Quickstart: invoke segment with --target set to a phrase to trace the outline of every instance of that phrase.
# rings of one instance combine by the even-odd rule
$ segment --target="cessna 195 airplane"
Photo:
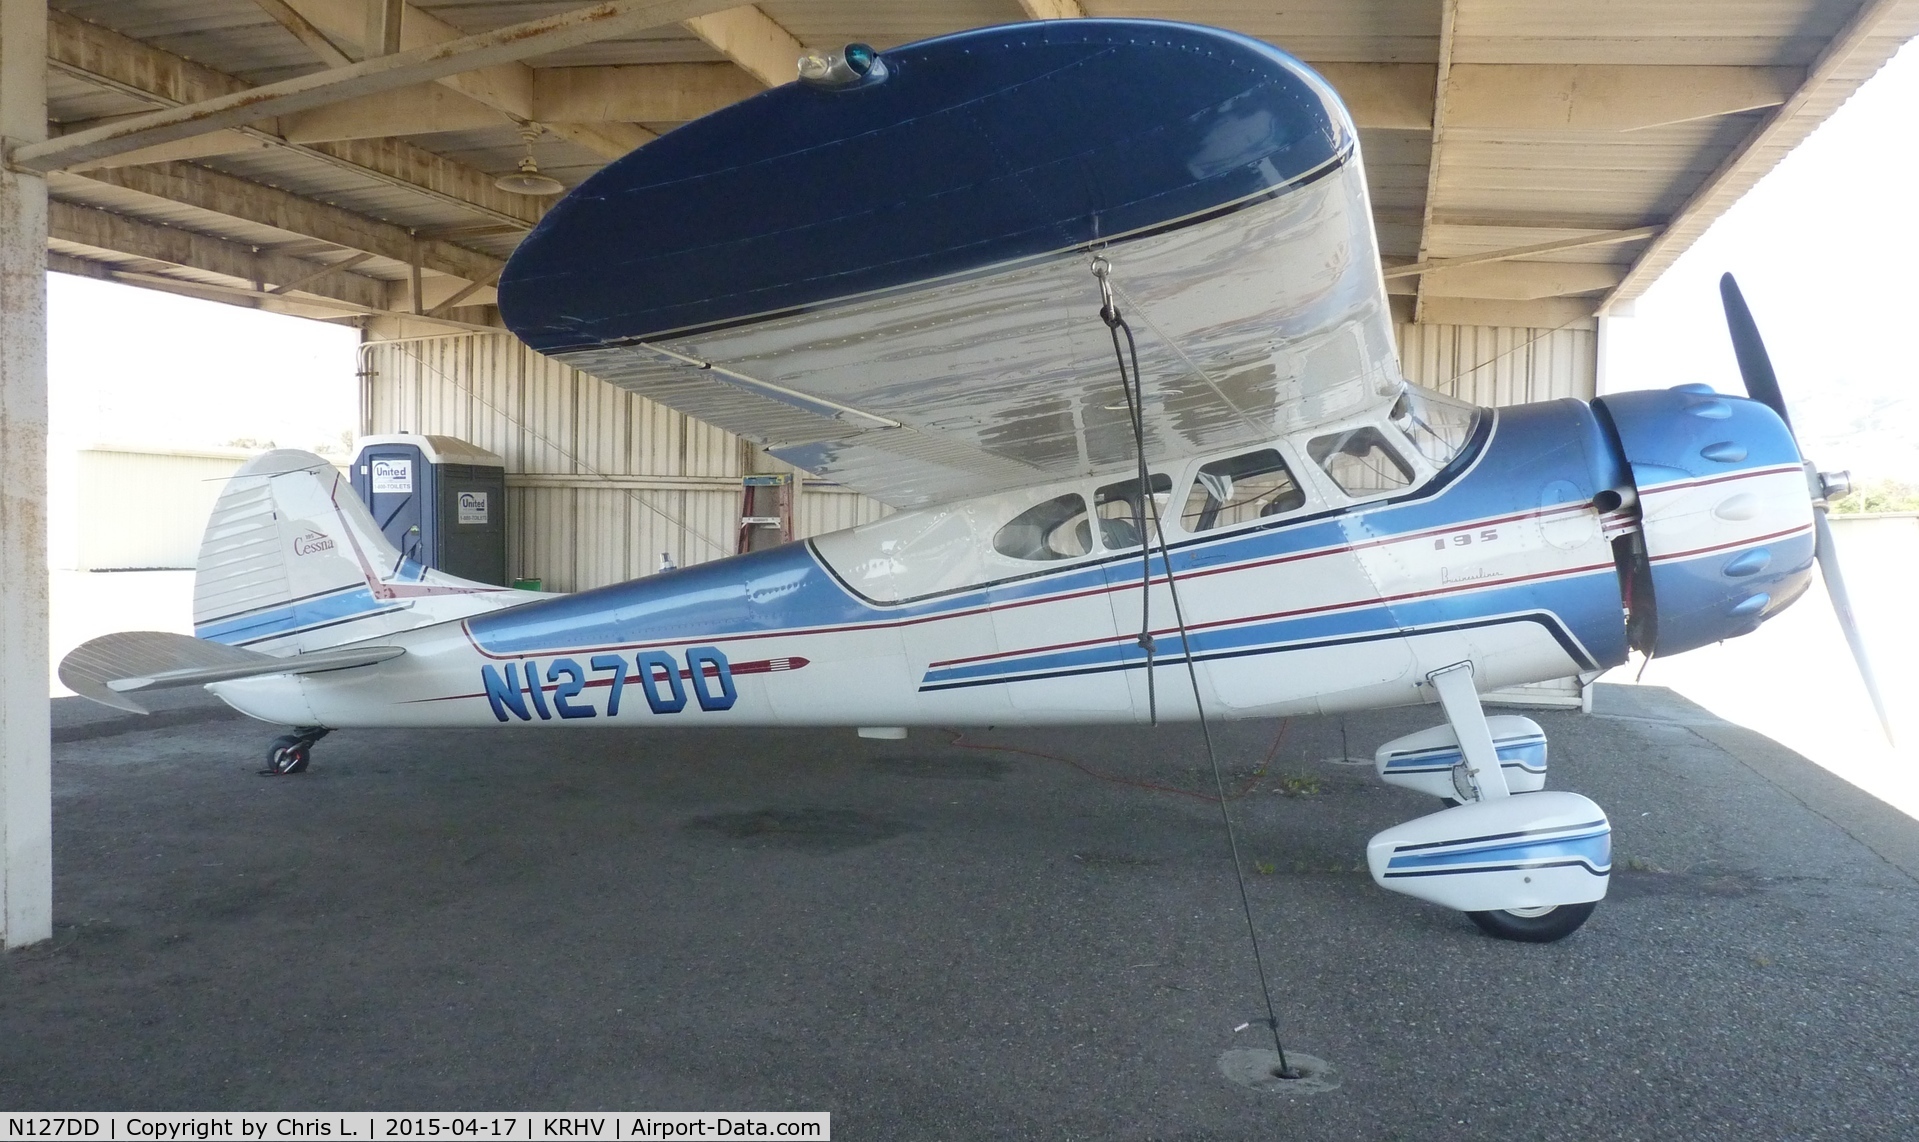
[[[1262,718],[1436,701],[1445,724],[1380,747],[1379,776],[1455,803],[1373,837],[1368,862],[1379,885],[1466,912],[1493,935],[1542,942],[1571,933],[1607,891],[1611,834],[1605,812],[1580,794],[1545,790],[1547,742],[1528,718],[1485,716],[1479,691],[1611,668],[1635,650],[1665,656],[1751,631],[1807,589],[1816,552],[1838,587],[1822,508],[1838,484],[1801,459],[1755,328],[1729,278],[1723,290],[1751,400],[1697,386],[1489,410],[1408,385],[1400,373],[1354,124],[1328,83],[1280,49],[1216,29],[1157,22],[1083,19],[980,29],[877,53],[862,46],[801,59],[799,79],[675,130],[601,170],[554,207],[514,254],[499,285],[502,316],[538,352],[755,441],[773,456],[876,497],[899,511],[852,530],[563,597],[462,582],[401,556],[327,462],[277,450],[249,462],[219,498],[198,562],[194,638],[148,632],[106,636],[70,654],[60,675],[77,692],[131,710],[144,689],[202,684],[248,716],[298,727],[272,746],[271,767],[295,773],[327,730],[341,727],[851,726],[894,737],[908,726]]]

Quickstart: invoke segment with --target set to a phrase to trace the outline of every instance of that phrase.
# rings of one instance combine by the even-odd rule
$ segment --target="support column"
[[[51,937],[51,879],[49,673],[49,578],[46,545],[47,407],[46,285],[47,191],[45,176],[0,166],[0,944],[11,949]],[[46,0],[0,0],[0,154],[9,155],[16,146],[46,140]]]

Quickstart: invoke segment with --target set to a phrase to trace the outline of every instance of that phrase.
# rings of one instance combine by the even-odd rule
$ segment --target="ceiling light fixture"
[[[539,138],[540,130],[535,124],[522,125],[520,133],[527,152],[520,160],[517,171],[498,177],[493,185],[505,192],[528,196],[545,197],[561,193],[566,189],[563,184],[549,176],[540,173],[533,155],[533,143]]]

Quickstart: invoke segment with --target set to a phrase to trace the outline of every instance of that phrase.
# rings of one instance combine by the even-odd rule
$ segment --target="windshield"
[[[1436,393],[1406,385],[1390,415],[1390,421],[1435,469],[1442,468],[1457,455],[1471,437],[1480,412],[1476,407]]]

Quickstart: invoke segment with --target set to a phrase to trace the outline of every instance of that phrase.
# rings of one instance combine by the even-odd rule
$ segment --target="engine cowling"
[[[1629,465],[1638,501],[1639,531],[1621,560],[1627,579],[1632,647],[1662,657],[1750,632],[1802,594],[1810,583],[1814,541],[1806,469],[1788,426],[1765,404],[1693,384],[1666,390],[1621,393],[1596,399],[1592,406],[1613,435]]]

